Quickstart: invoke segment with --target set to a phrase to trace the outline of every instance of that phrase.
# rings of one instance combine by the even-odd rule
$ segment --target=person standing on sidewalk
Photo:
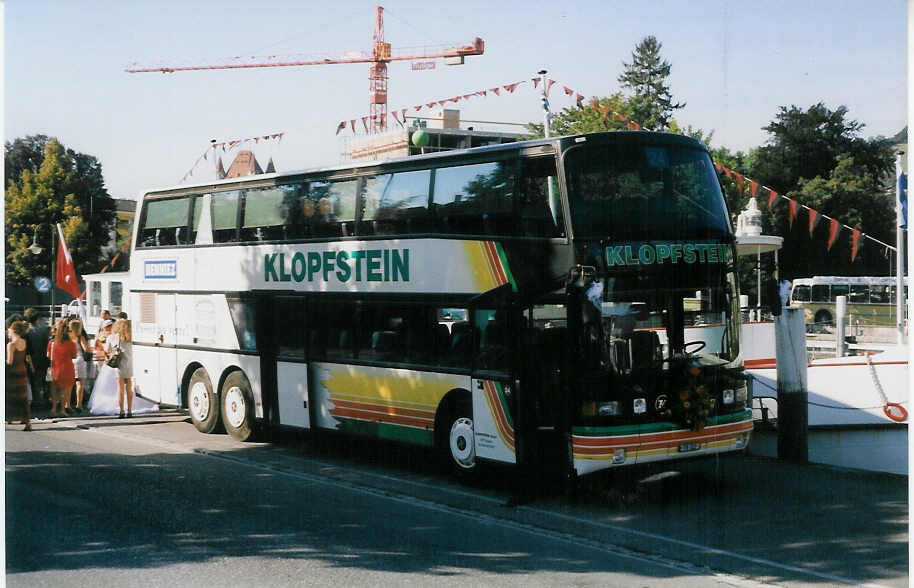
[[[14,321],[7,330],[8,339],[6,358],[6,411],[7,419],[21,417],[26,431],[31,431],[28,389],[27,364],[31,363],[26,351],[27,345],[25,338],[28,327],[25,321]]]
[[[33,402],[36,406],[45,406],[49,404],[49,397],[46,382],[47,371],[50,364],[47,353],[47,349],[50,337],[50,330],[47,324],[42,320],[41,313],[32,307],[25,311],[25,320],[30,324],[26,335],[27,353],[31,359],[32,367],[30,374],[30,383],[32,392]]]
[[[89,364],[92,356],[89,348],[88,339],[82,327],[82,323],[77,318],[69,321],[70,338],[75,343],[77,350],[74,366],[76,377],[76,402],[73,411],[77,413],[82,413],[82,408],[85,385],[89,372]]]
[[[68,326],[65,319],[60,319],[57,324],[55,331],[55,337],[50,347],[52,394],[51,416],[69,416],[67,409],[69,403],[68,398],[71,394],[76,377],[73,360],[76,355],[76,344],[70,339]]]
[[[125,319],[119,319],[114,323],[113,334],[107,337],[105,352],[106,361],[115,355],[119,355],[120,359],[116,368],[117,375],[119,418],[125,418],[124,409],[124,401],[125,395],[127,408],[126,418],[132,418],[133,396],[132,381],[133,377],[132,360],[132,331],[130,321]]]

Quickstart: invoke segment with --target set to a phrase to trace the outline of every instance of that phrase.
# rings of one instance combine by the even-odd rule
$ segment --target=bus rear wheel
[[[824,309],[820,310],[815,314],[814,321],[817,326],[821,328],[832,325],[833,318],[830,312]]]
[[[196,369],[191,376],[188,386],[188,408],[193,424],[200,432],[208,434],[214,432],[218,426],[220,421],[219,399],[213,390],[212,384],[206,370],[202,367]]]
[[[252,394],[249,382],[242,372],[236,371],[230,373],[223,383],[221,397],[222,420],[227,433],[237,440],[244,441],[250,439],[253,433],[253,423],[254,419]]]

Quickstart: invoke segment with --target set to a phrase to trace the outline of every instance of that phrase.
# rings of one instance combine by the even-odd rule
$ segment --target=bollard
[[[836,296],[836,304],[835,308],[836,312],[836,357],[844,357],[846,353],[846,340],[845,336],[846,326],[846,296]]]
[[[780,316],[775,317],[778,412],[777,418],[778,442],[778,458],[797,463],[808,463],[808,443],[807,438],[808,422],[807,357],[805,336],[804,309],[796,307],[785,307]]]

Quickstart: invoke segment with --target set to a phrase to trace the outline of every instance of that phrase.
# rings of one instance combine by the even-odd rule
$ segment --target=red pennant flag
[[[758,182],[753,180],[750,180],[750,192],[752,197],[755,197],[759,186]]]
[[[553,79],[548,79],[545,83],[545,93],[548,97],[551,88],[554,83],[555,83]]]
[[[627,122],[628,119],[622,114],[617,112],[615,114],[619,121],[623,122]]]
[[[394,118],[396,122],[402,126],[402,124],[396,111],[392,111],[391,114]]]
[[[576,100],[577,106],[582,109],[584,108],[583,104],[584,96],[580,94],[576,94],[575,98]]]
[[[56,286],[77,298],[81,295],[73,261],[65,242],[64,236],[61,227],[57,223],[57,229],[59,237],[56,265]]]
[[[541,79],[540,77],[535,77],[537,78],[532,78],[532,81],[534,85],[534,88],[537,88],[539,83]]]
[[[861,236],[861,232],[856,229],[852,229],[852,243],[851,260],[853,264],[858,252],[859,246],[859,241]]]
[[[342,122],[340,122],[337,127],[336,132],[337,136],[340,132],[340,131],[344,129],[346,125],[346,122],[344,121]]]
[[[482,90],[477,93],[481,95],[481,96],[486,97],[487,93],[487,90]]]
[[[404,124],[406,123],[407,119],[406,115],[408,109],[404,108],[401,111],[401,116]]]
[[[354,133],[356,132],[355,123],[356,122],[355,119],[352,119],[348,122],[350,122],[350,127],[352,132]]]
[[[809,209],[809,229],[810,237],[812,237],[813,232],[817,225],[819,221],[819,213],[813,209]]]
[[[736,177],[738,185],[738,188],[740,196],[743,194],[743,175],[736,172],[733,173]]]
[[[419,111],[423,108],[423,105],[416,105],[418,106],[414,106],[414,110],[418,112]]]
[[[794,199],[789,199],[789,228],[792,229],[792,224],[795,217],[797,213],[797,203]],[[771,206],[769,203],[769,209]]]
[[[834,219],[829,219],[830,223],[829,230],[829,236],[828,240],[827,249],[830,251],[840,231],[841,227],[840,223]]]
[[[632,121],[632,128],[635,130],[640,130],[640,128],[641,128],[639,123]]]
[[[731,179],[731,170],[725,166],[721,166],[722,168],[722,170],[728,179]]]
[[[426,104],[426,106],[429,108],[433,108],[437,103],[438,102],[431,102]]]
[[[500,96],[500,88],[496,88],[492,88],[489,90],[495,94]]]
[[[775,202],[778,195],[776,191],[769,189],[769,195],[768,206],[770,210]],[[794,212],[796,205],[795,201],[791,200],[792,205]]]
[[[566,95],[569,96],[573,95],[574,93],[574,91],[568,87],[567,86],[563,86],[563,89]]]
[[[506,85],[504,87],[509,93],[513,93],[519,85],[522,82],[516,82],[518,83],[514,83]]]
[[[473,96],[475,94],[465,94],[467,95],[463,95],[463,99],[466,100]]]
[[[363,127],[366,133],[368,133],[368,121],[369,117],[364,115],[361,119],[362,124],[363,122]]]
[[[450,99],[451,102],[457,102],[462,98],[459,96],[457,96]]]
[[[722,170],[722,165],[718,162],[714,162],[713,164],[716,170],[718,170],[718,172],[721,172]]]

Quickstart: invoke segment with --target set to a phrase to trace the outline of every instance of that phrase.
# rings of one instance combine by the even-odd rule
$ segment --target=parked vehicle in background
[[[896,326],[896,277],[860,277],[816,276],[809,278],[799,278],[793,281],[789,304],[805,308],[806,323],[822,327],[834,325],[836,300],[838,296],[845,296],[847,304],[848,324],[863,326]],[[908,289],[906,277],[905,286],[905,297]]]

